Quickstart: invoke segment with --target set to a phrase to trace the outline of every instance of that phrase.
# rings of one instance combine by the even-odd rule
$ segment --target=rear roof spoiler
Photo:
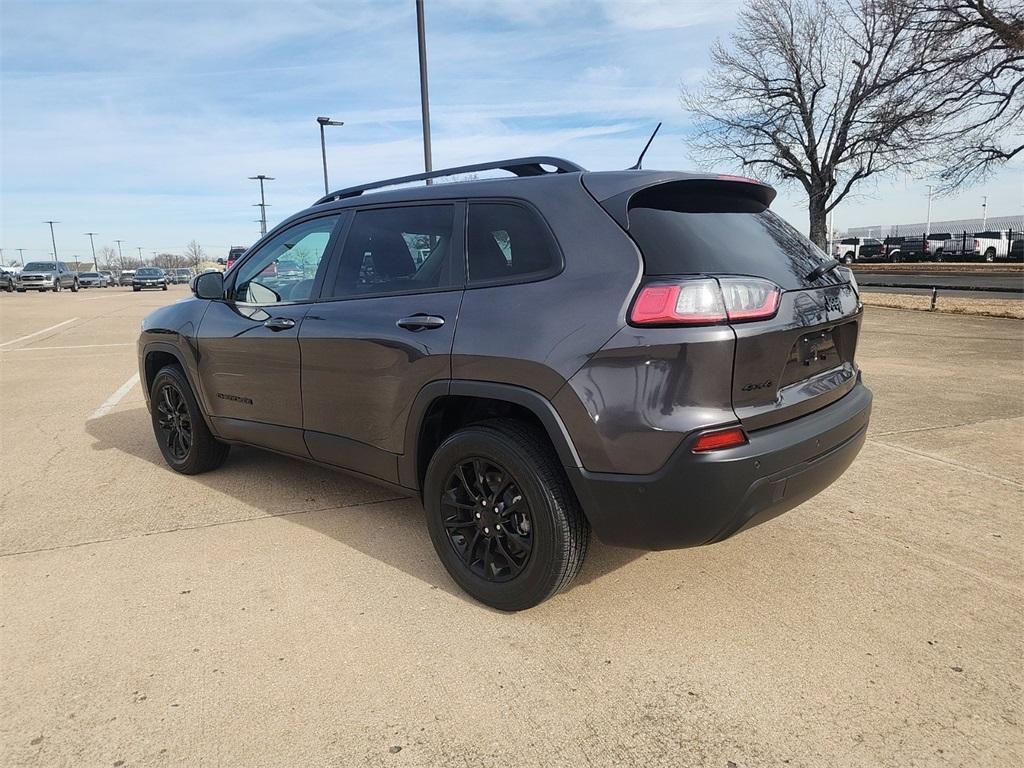
[[[777,195],[776,190],[769,185],[757,180],[739,176],[695,174],[679,172],[644,171],[621,171],[617,172],[594,172],[582,174],[583,185],[591,195],[625,230],[629,228],[628,211],[633,198],[639,193],[659,187],[674,187],[681,191],[685,190],[698,194],[702,192],[724,192],[755,201],[767,208]]]

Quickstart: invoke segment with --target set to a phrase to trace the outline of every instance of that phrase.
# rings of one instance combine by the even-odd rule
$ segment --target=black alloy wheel
[[[499,418],[466,425],[447,436],[432,454],[423,481],[423,499],[431,542],[449,575],[467,594],[487,605],[507,612],[533,607],[565,588],[580,570],[587,550],[589,527],[554,448],[540,427],[514,419]]]
[[[155,404],[158,416],[158,424],[161,433],[160,437],[173,459],[182,462],[187,459],[193,442],[192,421],[182,394],[174,383],[165,383],[160,389],[158,402]]]
[[[206,472],[219,467],[227,457],[231,446],[216,439],[210,431],[187,377],[180,366],[173,364],[162,367],[154,378],[150,390],[150,403],[151,419],[155,437],[162,455],[169,467],[179,473],[190,475]]]
[[[490,582],[503,582],[514,578],[521,573],[529,560],[533,547],[533,523],[530,507],[514,477],[501,465],[490,459],[473,457],[458,464],[449,475],[441,499],[443,523],[449,542],[466,567],[476,575]]]

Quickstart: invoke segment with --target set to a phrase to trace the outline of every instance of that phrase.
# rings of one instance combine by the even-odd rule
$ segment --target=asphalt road
[[[3,459],[0,554],[0,765],[93,766],[508,766],[1006,766],[1023,764],[1024,484],[1024,326],[1021,322],[869,308],[857,355],[877,399],[869,439],[853,467],[827,492],[776,520],[713,547],[653,554],[594,545],[580,579],[569,591],[528,612],[508,616],[485,608],[460,594],[433,555],[418,503],[335,473],[255,450],[236,450],[219,471],[189,479],[166,470],[154,442],[136,376],[134,340],[143,314],[186,293],[177,287],[164,294],[112,290],[40,295],[0,295],[0,436]]]
[[[902,272],[862,272],[858,271],[856,275],[859,284],[865,286],[905,287],[930,289],[934,287],[970,291],[997,291],[1003,293],[1024,293],[1024,272],[970,273],[944,273],[921,274]]]

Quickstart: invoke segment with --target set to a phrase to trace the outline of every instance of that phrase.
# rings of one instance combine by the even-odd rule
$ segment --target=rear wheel
[[[199,474],[219,467],[227,457],[230,446],[217,440],[209,431],[187,379],[179,366],[169,365],[159,371],[153,381],[150,397],[152,424],[158,444],[167,464],[174,470],[183,474]]]
[[[52,290],[54,293],[62,291],[62,287],[59,281],[60,280],[55,280],[52,287]]]
[[[995,260],[996,252],[994,248],[988,248],[985,253],[985,261],[992,264]]]
[[[541,432],[530,426],[513,420],[495,420],[460,429],[445,440],[430,460],[424,484],[424,503],[431,540],[443,564],[457,584],[477,600],[500,610],[515,611],[533,607],[559,592],[573,580],[582,565],[588,544],[589,527],[554,451]]]
[[[71,287],[71,291],[76,293],[79,289],[79,283],[76,281],[72,283]]]

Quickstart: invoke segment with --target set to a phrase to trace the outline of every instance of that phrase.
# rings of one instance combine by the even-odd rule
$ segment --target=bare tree
[[[155,254],[151,261],[153,266],[167,270],[185,267],[189,264],[188,259],[184,256],[166,252]]]
[[[808,197],[810,239],[824,248],[827,214],[866,179],[927,165],[942,140],[942,116],[950,110],[943,79],[951,70],[939,54],[949,42],[922,0],[750,0],[741,10],[728,46],[719,40],[712,48],[712,70],[700,89],[683,92],[683,105],[696,119],[695,152],[706,160],[734,162],[764,177],[802,185]]]
[[[202,247],[197,241],[192,239],[186,247],[185,252],[185,257],[188,262],[188,266],[197,271],[198,271],[201,265],[206,259],[206,255]]]
[[[943,150],[938,162],[940,183],[946,191],[985,178],[996,168],[1024,152],[1024,4],[1005,0],[918,0],[924,13],[916,33],[943,42],[937,53],[936,71],[942,72],[941,146]]]
[[[109,269],[116,265],[118,258],[117,252],[113,247],[105,246],[99,249],[96,269]]]

